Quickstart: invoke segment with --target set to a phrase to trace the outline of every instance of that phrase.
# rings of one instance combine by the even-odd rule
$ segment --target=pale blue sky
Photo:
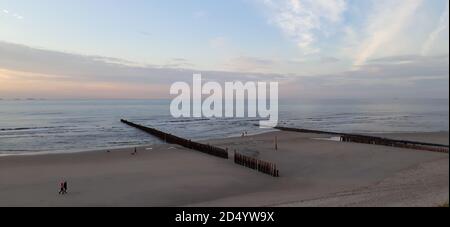
[[[291,52],[292,46],[283,39],[276,27],[269,26],[262,12],[249,1],[215,1],[193,0],[188,1],[172,0],[167,1],[153,0],[134,0],[130,1],[114,0],[73,0],[7,1],[1,0],[0,7],[24,16],[21,21],[14,18],[2,18],[1,38],[5,41],[58,50],[115,57],[153,64],[161,64],[172,58],[187,58],[202,66],[215,59],[219,59],[223,56],[238,54],[272,57],[270,52],[277,51],[281,53],[286,51]],[[218,45],[232,45],[237,50],[224,50]],[[217,49],[212,44],[217,41]]]
[[[29,47],[35,50],[70,54],[82,56],[89,55],[115,58],[131,62],[126,65],[162,68],[180,68],[201,71],[221,71],[243,73],[261,73],[281,76],[296,80],[300,77],[333,77],[365,70],[372,70],[378,59],[410,57],[416,66],[437,57],[446,59],[443,64],[448,66],[448,0],[229,0],[225,1],[211,0],[63,0],[0,0],[0,41],[5,46],[11,45],[17,49]],[[7,55],[4,47],[2,57],[12,57],[0,65],[0,69],[22,72],[26,67],[23,52]],[[419,77],[428,75],[416,75],[412,78],[391,81],[399,84],[412,83]],[[448,81],[448,70],[438,77]],[[22,65],[14,63],[13,55]],[[437,79],[438,75],[424,79]],[[39,70],[32,73],[48,73]],[[381,72],[388,67],[381,67]],[[448,86],[440,89],[449,90]],[[409,74],[403,71],[398,74]]]

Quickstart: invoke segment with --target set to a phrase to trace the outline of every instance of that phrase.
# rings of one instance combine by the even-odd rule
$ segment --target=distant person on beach
[[[132,154],[133,155],[137,155],[137,148],[135,146],[134,151]]]
[[[60,185],[60,189],[59,194],[64,194],[64,182],[61,182]]]
[[[67,181],[65,181],[63,185],[64,193],[65,194],[67,194],[68,186]]]

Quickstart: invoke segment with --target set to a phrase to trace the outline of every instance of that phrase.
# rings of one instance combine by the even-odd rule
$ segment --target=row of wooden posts
[[[127,121],[122,119],[121,122],[135,128],[139,129],[148,133],[168,143],[175,144],[182,146],[186,148],[198,151],[221,158],[228,159],[228,154],[227,150],[217,147],[206,144],[203,144],[186,139],[175,136],[161,131],[140,125]]]
[[[245,167],[253,169],[265,174],[267,174],[274,177],[279,177],[279,170],[278,170],[276,165],[272,163],[264,161],[259,160],[255,158],[243,155],[236,152],[234,154],[234,162],[239,165],[245,166]]]
[[[427,151],[443,153],[449,153],[449,147],[448,145],[428,143],[415,141],[411,141],[390,139],[378,137],[354,134],[343,133],[335,132],[331,132],[315,130],[302,129],[298,128],[280,127],[276,127],[276,129],[283,131],[306,133],[316,134],[340,136],[342,142],[349,142],[369,144],[387,146]]]
[[[402,148],[429,151],[443,153],[449,153],[449,151],[448,147],[441,147],[429,146],[421,145],[410,143],[406,141],[400,141],[381,138],[375,137],[363,136],[343,135],[345,136],[341,136],[341,141],[344,142],[349,142],[358,143],[369,144],[387,146]]]
[[[147,127],[130,122],[126,120],[122,119],[121,122],[135,128],[139,129],[148,133],[168,143],[180,145],[186,148],[199,151],[207,154],[222,158],[227,159],[229,158],[228,149],[224,149],[217,147],[205,144],[203,144],[182,138],[163,132],[159,130]],[[272,163],[259,160],[255,158],[246,156],[238,153],[235,150],[234,159],[235,163],[258,171],[262,173],[270,175],[274,177],[279,177],[279,171],[276,165]]]

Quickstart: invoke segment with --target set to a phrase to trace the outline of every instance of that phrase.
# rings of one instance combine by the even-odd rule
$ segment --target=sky
[[[168,98],[171,83],[179,81],[191,81],[193,73],[202,73],[204,78],[221,82],[234,80],[249,81],[280,81],[280,96],[287,98],[303,97],[308,98],[448,98],[449,86],[449,0],[229,0],[225,1],[205,0],[41,0],[0,0],[0,98]]]

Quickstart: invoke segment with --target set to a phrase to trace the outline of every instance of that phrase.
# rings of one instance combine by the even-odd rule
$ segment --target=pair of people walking
[[[63,194],[61,195],[67,194],[68,186],[67,181],[64,181],[60,183],[60,189],[59,194]]]

